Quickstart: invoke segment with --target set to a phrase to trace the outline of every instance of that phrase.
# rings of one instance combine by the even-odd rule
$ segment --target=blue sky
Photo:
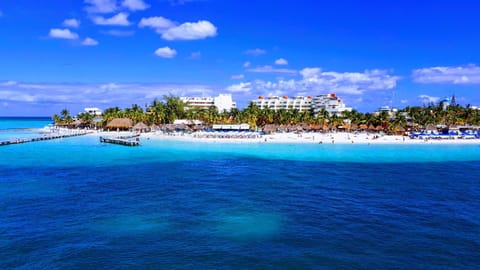
[[[480,105],[480,42],[478,12],[480,5],[473,1],[331,1],[298,0],[294,1],[164,0],[6,0],[0,2],[0,115],[51,115],[66,107],[76,114],[86,107],[96,106],[104,109],[111,106],[127,107],[134,103],[144,105],[167,94],[182,96],[214,96],[220,93],[231,93],[241,108],[259,95],[316,95],[336,92],[347,105],[366,113],[384,105],[399,107],[427,104],[455,94],[458,104]]]

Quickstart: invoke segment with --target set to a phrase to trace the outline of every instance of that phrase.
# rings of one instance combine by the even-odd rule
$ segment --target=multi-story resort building
[[[336,115],[339,116],[345,111],[350,111],[353,109],[348,107],[334,94],[326,94],[324,95],[319,95],[314,97],[310,96],[305,97],[301,96],[291,97],[285,96],[281,97],[275,96],[266,97],[260,96],[256,100],[252,100],[253,103],[257,105],[260,109],[269,108],[275,111],[282,109],[288,110],[292,110],[296,109],[300,111],[308,111],[313,110],[315,116],[323,110],[327,111],[330,116]]]
[[[98,116],[102,115],[102,110],[98,108],[85,108],[84,110],[85,112],[90,114],[94,116]]]
[[[268,108],[275,111],[283,109],[288,110],[293,110],[295,109],[299,111],[308,111],[311,109],[312,101],[312,96],[305,97],[299,96],[291,98],[287,96],[280,97],[276,96],[272,96],[268,97],[259,96],[258,99],[251,101],[255,104],[261,109]]]
[[[313,98],[312,106],[315,116],[323,110],[327,111],[328,112],[330,116],[341,116],[343,112],[352,110],[352,108],[348,107],[347,108],[344,102],[335,94],[332,93],[330,94],[319,95]]]
[[[231,94],[220,94],[216,97],[180,97],[181,101],[185,102],[187,105],[184,109],[200,108],[207,109],[213,106],[216,107],[219,112],[227,111],[228,113],[231,109],[236,108],[236,102],[233,101]]]

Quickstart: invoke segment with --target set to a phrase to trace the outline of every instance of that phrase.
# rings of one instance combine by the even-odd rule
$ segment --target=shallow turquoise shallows
[[[480,145],[339,145],[254,143],[244,144],[180,142],[142,139],[142,146],[135,147],[101,144],[97,136],[86,136],[0,147],[0,269],[330,269],[391,269],[477,269],[480,261]],[[0,139],[36,135],[38,129],[50,123],[49,119],[0,119]]]

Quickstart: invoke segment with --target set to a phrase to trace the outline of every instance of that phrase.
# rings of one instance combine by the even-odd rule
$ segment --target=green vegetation
[[[364,129],[382,130],[391,133],[400,132],[408,130],[421,130],[430,124],[450,126],[465,125],[480,125],[480,110],[472,109],[469,105],[465,107],[455,104],[444,109],[442,104],[431,104],[424,106],[410,106],[398,111],[394,116],[385,111],[378,113],[362,113],[355,110],[344,112],[342,116],[330,115],[324,110],[314,116],[313,112],[301,112],[297,110],[282,110],[274,111],[270,109],[261,109],[251,102],[244,110],[233,109],[229,112],[223,112],[219,113],[215,107],[204,109],[196,108],[185,110],[186,105],[178,97],[170,96],[164,96],[162,102],[156,99],[144,109],[135,103],[129,108],[121,109],[117,107],[107,108],[103,114],[103,126],[115,118],[131,118],[134,124],[142,121],[148,125],[158,125],[169,124],[178,119],[201,120],[205,125],[239,123],[247,123],[253,128],[258,127],[262,128],[268,125],[302,125],[317,126],[323,129],[334,129],[341,128],[349,130]],[[56,124],[70,127],[74,122],[67,109],[65,109],[61,111],[61,116],[57,115],[52,116]],[[90,127],[94,124],[93,117],[87,113],[81,113],[76,117],[83,125]]]

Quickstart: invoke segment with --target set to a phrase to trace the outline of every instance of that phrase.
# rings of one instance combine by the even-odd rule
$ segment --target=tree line
[[[218,112],[217,108],[213,106],[209,108],[196,108],[186,109],[186,105],[179,97],[171,96],[164,96],[162,100],[155,99],[151,104],[146,104],[145,109],[135,103],[131,107],[122,109],[118,107],[105,108],[100,122],[95,121],[94,116],[88,113],[80,113],[76,118],[85,126],[105,127],[107,123],[116,118],[130,118],[134,123],[143,122],[148,125],[159,125],[170,124],[177,119],[200,120],[206,125],[219,124],[248,123],[252,128],[261,128],[267,125],[298,125],[302,124],[317,125],[331,129],[340,128],[355,129],[361,126],[374,127],[385,131],[410,130],[422,129],[429,124],[449,126],[468,125],[480,125],[480,110],[472,108],[469,104],[465,107],[455,104],[445,107],[441,104],[430,104],[422,106],[408,106],[399,110],[393,116],[386,111],[382,111],[378,113],[362,113],[356,110],[346,111],[339,115],[330,115],[326,110],[322,110],[315,115],[313,111],[300,111],[295,109],[287,110],[283,109],[275,111],[269,108],[261,109],[251,101],[245,109],[241,110],[235,108],[230,111]],[[74,120],[65,108],[60,113],[53,116],[53,120],[57,125],[70,126],[74,125]]]

